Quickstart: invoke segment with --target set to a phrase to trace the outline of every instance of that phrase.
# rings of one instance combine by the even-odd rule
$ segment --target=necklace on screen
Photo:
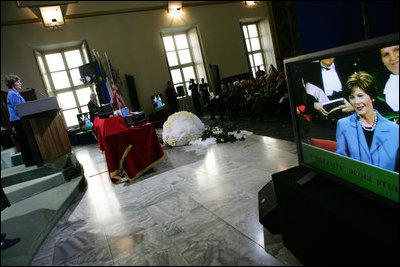
[[[363,122],[364,120],[359,117],[360,121],[360,123],[363,129],[367,131],[374,131],[375,128],[377,123],[377,115],[375,111],[374,114],[375,112],[375,116],[374,121],[372,126],[365,126]]]

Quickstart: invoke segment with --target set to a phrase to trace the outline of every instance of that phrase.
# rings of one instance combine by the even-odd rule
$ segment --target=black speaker
[[[276,234],[282,233],[280,224],[279,215],[279,208],[276,201],[275,191],[273,182],[272,180],[266,184],[258,193],[259,215],[259,221],[264,227],[268,229],[269,233]]]
[[[184,96],[185,96],[185,95],[184,91],[183,86],[178,86],[176,87],[177,93],[177,94],[179,97]]]
[[[145,117],[145,113],[142,111],[140,112],[133,112],[133,114],[129,115],[126,117],[125,118],[125,122],[126,122],[128,126],[136,126],[147,123],[147,121]]]
[[[141,109],[137,92],[133,76],[131,75],[125,74],[125,78],[127,83],[129,93],[131,101],[132,109],[134,111],[140,111]]]
[[[214,65],[210,64],[209,67],[210,65],[211,78],[213,82],[214,86],[214,91],[216,94],[220,94],[222,89],[221,88],[221,80],[220,76],[219,69],[218,65]]]

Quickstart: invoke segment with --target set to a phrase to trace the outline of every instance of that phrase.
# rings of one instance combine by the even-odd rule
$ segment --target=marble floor
[[[258,192],[271,178],[271,174],[298,165],[295,143],[289,141],[253,134],[243,141],[213,145],[206,147],[186,146],[170,148],[164,145],[165,159],[133,183],[125,182],[115,186],[110,183],[104,154],[100,153],[97,144],[72,147],[73,151],[83,166],[88,185],[86,191],[81,193],[50,233],[30,264],[34,266],[63,265],[175,265],[228,265],[232,266],[245,265],[253,266],[264,265],[302,265],[289,250],[283,246],[281,235],[273,235],[259,223],[258,210]]]

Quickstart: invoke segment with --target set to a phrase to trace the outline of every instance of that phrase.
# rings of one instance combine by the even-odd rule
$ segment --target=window
[[[162,34],[162,38],[166,55],[167,61],[173,84],[175,89],[180,86],[182,86],[184,91],[185,96],[190,96],[191,92],[188,88],[190,79],[194,79],[198,84],[201,78],[203,78],[207,81],[201,52],[196,29],[195,27],[187,31],[166,34]],[[184,96],[178,96],[179,98]]]
[[[242,28],[246,45],[246,49],[250,64],[251,70],[253,73],[254,78],[255,77],[255,73],[256,71],[259,66],[261,71],[262,70],[266,71],[265,65],[263,57],[263,53],[261,43],[259,31],[257,26],[258,25],[254,23],[252,24],[246,24],[242,25]]]
[[[50,96],[56,96],[60,106],[62,115],[68,128],[75,128],[79,126],[76,114],[86,112],[88,112],[88,102],[89,102],[91,92],[96,93],[94,85],[84,85],[80,79],[81,78],[79,68],[81,65],[89,63],[89,57],[85,41],[82,44],[63,48],[55,50],[35,51],[36,57],[43,80],[47,91]]]

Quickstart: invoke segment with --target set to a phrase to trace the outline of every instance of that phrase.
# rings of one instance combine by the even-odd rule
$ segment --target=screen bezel
[[[296,82],[295,66],[304,63],[325,58],[344,56],[358,53],[393,45],[399,43],[399,33],[394,33],[392,34],[351,44],[312,53],[291,58],[283,60],[284,65],[288,89],[290,106],[293,126],[294,136],[297,148],[297,152],[299,165],[319,173],[325,178],[329,179],[332,182],[338,183],[370,199],[372,199],[388,205],[399,205],[396,201],[387,198],[376,193],[359,186],[334,175],[322,169],[317,168],[306,163],[304,159],[304,153],[302,147],[302,139],[300,133],[300,127],[297,114],[294,93],[295,82]]]

